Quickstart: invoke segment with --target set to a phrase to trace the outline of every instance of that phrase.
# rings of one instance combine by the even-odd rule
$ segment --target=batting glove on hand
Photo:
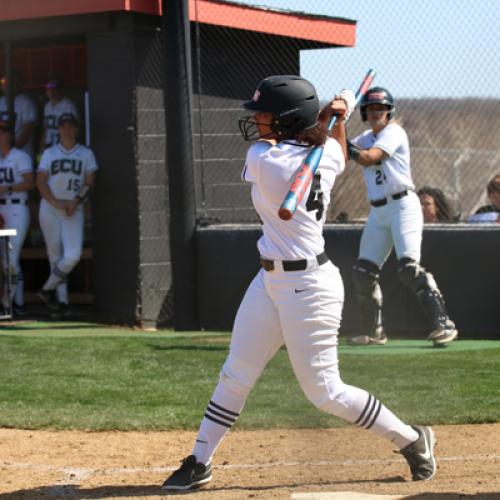
[[[355,95],[353,91],[349,89],[343,89],[337,97],[343,100],[346,104],[347,109],[345,114],[344,117],[345,120],[348,120],[355,107]]]

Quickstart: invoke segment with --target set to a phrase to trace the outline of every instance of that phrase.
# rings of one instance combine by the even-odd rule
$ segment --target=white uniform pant
[[[5,222],[5,229],[16,229],[17,235],[9,238],[10,248],[9,253],[9,257],[11,269],[11,295],[15,294],[18,277],[22,277],[22,272],[20,264],[20,258],[22,249],[30,224],[30,214],[27,205],[23,204],[7,204],[5,205],[0,205],[0,213],[3,217]],[[4,274],[6,277],[6,259],[4,255],[4,246],[1,244],[2,259]],[[21,300],[19,303],[22,304]]]
[[[359,393],[347,390],[340,378],[337,353],[338,336],[344,297],[344,289],[339,271],[330,261],[311,270],[287,272],[278,270],[267,272],[261,269],[250,285],[241,304],[236,317],[231,340],[230,352],[221,372],[220,382],[231,391],[245,397],[254,385],[268,362],[282,345],[286,345],[293,370],[306,396],[317,407],[341,417]]]
[[[78,206],[75,212],[72,216],[67,216],[64,211],[56,208],[49,204],[46,200],[42,199],[40,206],[39,217],[41,229],[45,240],[51,271],[59,276],[67,276],[80,260],[83,243],[84,212],[82,204]]]
[[[398,261],[406,256],[420,263],[423,223],[423,216],[419,199],[415,192],[409,191],[408,195],[396,200],[390,198],[386,205],[379,207],[372,207],[361,237],[359,258],[367,260],[376,264],[381,268],[389,256],[394,246]]]

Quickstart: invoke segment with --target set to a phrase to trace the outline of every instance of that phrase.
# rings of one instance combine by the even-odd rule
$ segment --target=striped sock
[[[208,405],[203,419],[201,423],[200,428],[192,454],[196,456],[197,461],[206,465],[210,463],[217,448],[236,421],[245,403],[246,397],[235,393],[229,390],[219,383]]]
[[[417,432],[410,426],[404,423],[394,414],[388,409],[374,396],[368,393],[368,398],[363,410],[354,424],[358,425],[392,442],[400,449],[417,440],[418,436]]]

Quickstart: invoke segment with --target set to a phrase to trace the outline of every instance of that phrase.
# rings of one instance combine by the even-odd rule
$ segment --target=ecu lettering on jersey
[[[13,168],[0,168],[0,184],[6,183],[7,184],[13,184],[14,182],[14,173],[12,169]]]
[[[66,158],[61,159],[57,159],[52,161],[50,167],[50,174],[55,175],[59,173],[72,173],[79,176],[82,172],[83,164],[82,160]]]

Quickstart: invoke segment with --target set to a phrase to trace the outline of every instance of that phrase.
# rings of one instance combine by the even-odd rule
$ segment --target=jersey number
[[[80,179],[74,179],[70,178],[68,182],[67,190],[70,191],[76,192],[80,190],[81,184],[80,186],[81,182]]]
[[[383,171],[381,170],[377,170],[376,173],[375,181],[376,185],[380,185],[387,180],[385,175]]]
[[[310,193],[306,203],[306,207],[308,211],[313,211],[317,210],[316,216],[316,220],[320,220],[323,214],[324,210],[324,195],[321,189],[321,173],[317,172],[314,176],[311,184]]]

